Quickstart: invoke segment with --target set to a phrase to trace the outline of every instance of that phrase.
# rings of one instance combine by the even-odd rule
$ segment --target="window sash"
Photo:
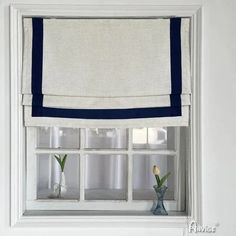
[[[185,196],[182,192],[185,188],[185,182],[184,177],[186,176],[182,174],[183,166],[181,166],[180,153],[180,127],[176,128],[174,140],[175,144],[173,150],[141,149],[134,149],[132,141],[132,129],[128,129],[128,149],[85,149],[85,129],[80,129],[80,149],[42,148],[36,148],[37,136],[37,128],[33,127],[27,127],[27,179],[26,210],[101,210],[112,210],[116,209],[119,211],[148,211],[152,208],[153,200],[133,200],[133,154],[159,154],[172,155],[174,159],[174,163],[176,176],[175,181],[175,186],[174,200],[165,200],[165,206],[168,211],[183,211],[185,208]],[[127,185],[126,200],[85,200],[85,159],[87,154],[113,154],[126,155],[128,167]],[[53,153],[64,154],[62,153],[73,154],[78,154],[80,163],[79,168],[79,186],[80,194],[79,199],[66,200],[54,199],[37,199],[37,154],[55,154]]]

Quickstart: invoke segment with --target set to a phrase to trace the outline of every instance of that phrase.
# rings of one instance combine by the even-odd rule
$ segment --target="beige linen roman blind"
[[[190,69],[189,18],[151,19],[59,19],[25,18],[23,23],[24,31],[22,88],[24,115],[24,122],[26,126],[53,126],[76,127],[129,127],[180,126],[187,126],[189,122],[190,94]]]

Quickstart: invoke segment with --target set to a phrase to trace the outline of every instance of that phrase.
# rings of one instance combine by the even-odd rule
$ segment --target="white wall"
[[[202,158],[203,171],[202,175],[203,225],[214,226],[215,223],[219,223],[216,235],[221,236],[227,235],[231,236],[236,235],[236,185],[234,180],[236,179],[236,145],[235,141],[236,131],[236,127],[234,123],[236,120],[236,91],[236,29],[234,16],[236,11],[236,0],[169,0],[163,1],[148,0],[145,2],[165,4],[167,3],[180,4],[203,4],[203,40],[202,63],[202,143],[203,147]],[[78,229],[74,228],[70,229],[59,229],[53,228],[47,229],[13,229],[9,227],[9,153],[10,149],[9,142],[9,68],[9,4],[14,3],[79,3],[75,0],[7,0],[0,0],[0,105],[1,109],[0,118],[0,145],[1,149],[0,160],[0,236],[23,235],[32,235],[37,236],[53,234],[59,236],[64,234],[77,235],[131,235],[142,236],[147,234],[172,235],[183,235],[183,229],[151,229],[147,228],[139,229]],[[100,4],[112,1],[104,0],[97,0]],[[129,0],[130,3],[138,3],[140,0],[134,1]],[[83,1],[87,3],[93,0]]]
[[[236,85],[236,68],[235,64],[236,60],[236,35],[235,18],[236,0],[226,1],[212,1],[206,1],[203,13],[203,59],[202,64],[203,68],[202,79],[202,101],[203,115],[202,119],[203,141],[203,153],[202,157],[203,169],[203,213],[204,223],[214,224],[216,221],[220,224],[218,231],[219,235],[236,235],[236,205],[235,200],[236,190],[234,181],[236,178],[236,173],[235,169],[236,163],[235,149],[236,151],[235,138],[236,127],[234,123],[236,120],[236,105],[235,107],[236,95],[235,91]]]

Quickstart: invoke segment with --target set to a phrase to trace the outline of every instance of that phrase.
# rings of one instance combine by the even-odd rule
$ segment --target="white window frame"
[[[189,221],[195,220],[201,224],[201,165],[200,161],[201,153],[201,71],[201,5],[179,5],[175,6],[167,3],[164,5],[146,5],[145,0],[142,5],[126,4],[122,1],[120,4],[106,5],[97,5],[93,4],[89,5],[80,4],[76,5],[61,5],[39,4],[41,5],[13,4],[11,7],[11,73],[11,210],[11,226],[20,227],[24,226],[28,227],[37,226],[53,226],[58,225],[66,227],[75,226],[84,226],[92,223],[98,226],[110,226],[111,222],[113,226],[136,227],[146,227],[150,226],[161,227],[186,227]],[[178,16],[191,18],[191,55],[192,103],[190,114],[191,123],[190,146],[190,160],[188,163],[188,172],[189,180],[188,187],[191,194],[188,203],[190,211],[189,216],[89,216],[64,216],[24,215],[25,203],[25,164],[26,146],[24,142],[25,138],[25,129],[23,125],[23,116],[20,93],[21,85],[22,47],[22,21],[23,17],[33,17],[31,16],[58,17],[109,17],[121,16],[126,17],[151,17],[149,16],[163,17]]]
[[[133,200],[133,157],[135,154],[148,155],[168,155],[174,159],[174,167],[175,185],[174,200],[165,200],[165,205],[167,210],[176,215],[187,213],[189,212],[185,212],[185,194],[186,196],[185,185],[185,155],[181,155],[183,159],[180,159],[181,148],[180,145],[180,127],[175,127],[174,138],[174,145],[173,149],[167,149],[163,150],[159,149],[137,149],[133,148],[132,135],[132,128],[127,129],[127,145],[128,149],[85,149],[85,143],[86,129],[79,129],[80,141],[80,148],[76,149],[50,148],[37,148],[37,127],[27,127],[26,130],[27,141],[26,148],[26,184],[26,200],[25,211],[40,210],[69,210],[73,211],[78,210],[93,210],[102,211],[106,210],[113,211],[115,215],[117,210],[125,212],[132,211],[143,211],[145,215],[149,212],[153,205],[153,200]],[[52,199],[37,199],[37,154],[77,154],[80,163],[79,167],[80,197],[79,199],[58,200]],[[123,200],[85,200],[85,187],[84,189],[85,177],[85,159],[88,154],[115,155],[122,155],[126,158],[128,171],[127,182],[127,198]],[[185,145],[183,145],[182,149],[186,149]]]

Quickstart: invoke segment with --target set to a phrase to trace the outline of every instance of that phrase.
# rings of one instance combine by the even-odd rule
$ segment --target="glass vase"
[[[51,197],[50,195],[50,198],[60,198],[64,197],[64,196],[67,191],[66,182],[65,174],[66,173],[62,172],[60,174],[60,179],[59,183],[55,183],[54,186],[54,193]]]
[[[168,189],[167,187],[163,185],[164,186],[159,187],[156,185],[154,186],[153,186],[157,196],[157,204],[153,211],[151,212],[155,215],[168,215],[168,214],[164,206],[163,199],[164,201],[164,196],[166,192],[167,188]]]

